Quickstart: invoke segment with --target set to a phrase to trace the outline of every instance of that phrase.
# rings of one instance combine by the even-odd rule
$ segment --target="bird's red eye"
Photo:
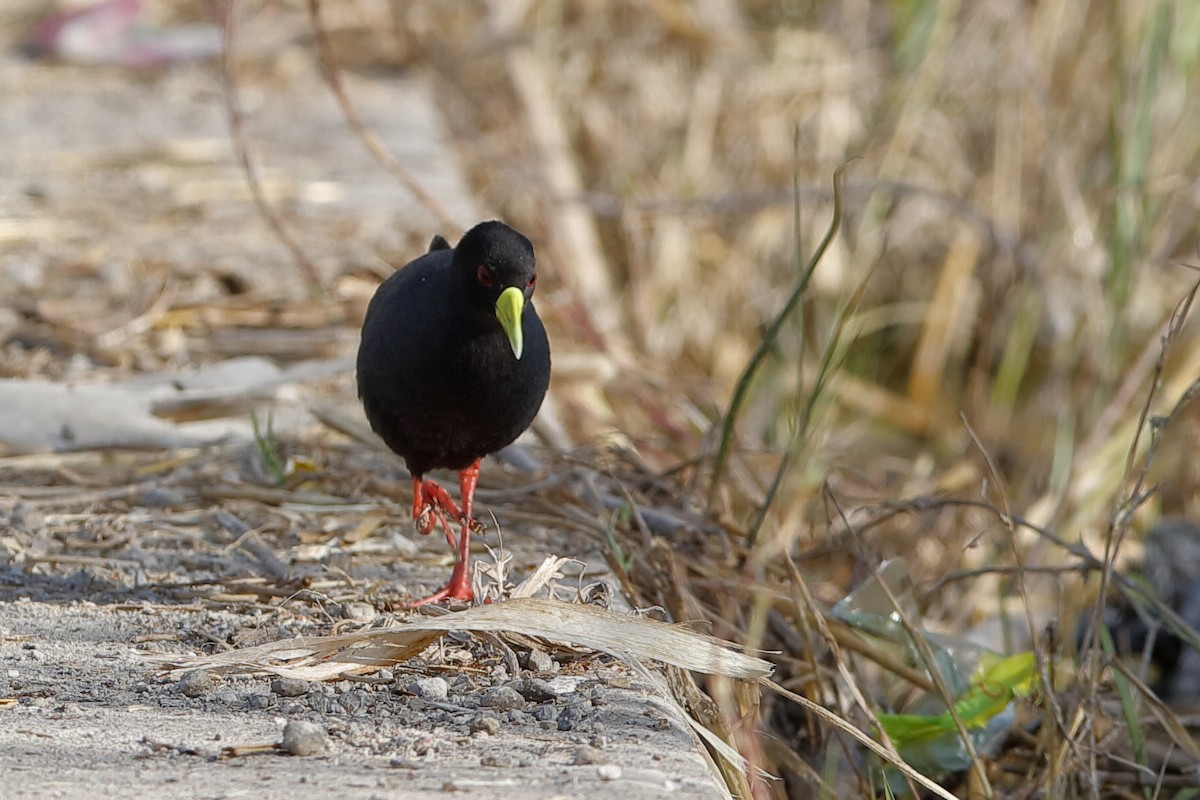
[[[493,282],[493,278],[486,265],[480,265],[477,269],[477,279],[479,284],[483,286],[490,286]]]
[[[537,280],[537,275],[535,272],[529,279],[527,283],[527,288],[532,289],[536,288]]]

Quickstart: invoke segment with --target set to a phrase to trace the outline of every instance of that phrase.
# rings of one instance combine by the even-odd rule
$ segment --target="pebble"
[[[363,602],[352,602],[344,604],[341,608],[342,616],[346,619],[361,621],[372,621],[378,616],[378,612],[373,605]]]
[[[489,688],[484,693],[480,701],[480,705],[500,710],[507,710],[523,708],[525,700],[519,692],[511,686],[504,685]]]
[[[266,694],[257,693],[249,695],[246,699],[246,705],[248,709],[255,710],[263,710],[267,709],[271,706],[272,702],[271,696]]]
[[[513,682],[511,686],[523,697],[528,701],[541,703],[554,699],[557,695],[549,683],[543,679],[535,678],[525,678]]]
[[[577,691],[579,687],[586,679],[580,676],[566,676],[560,675],[551,679],[547,682],[551,689],[558,695],[569,694]]]
[[[500,728],[500,720],[495,717],[483,715],[477,715],[471,720],[469,729],[471,733],[481,732],[485,732],[490,735],[496,735]]]
[[[587,715],[581,704],[571,704],[562,709],[558,714],[557,719],[557,726],[560,731],[569,731],[574,729],[578,724],[584,720]]]
[[[533,718],[538,721],[552,721],[557,719],[558,713],[558,709],[552,704],[546,704],[538,707],[532,712]]]
[[[527,660],[527,668],[532,671],[540,673],[548,673],[557,672],[559,668],[558,663],[547,653],[536,648],[530,650]]]
[[[448,698],[449,685],[445,679],[437,677],[425,678],[414,681],[406,686],[406,690],[413,695],[426,699],[444,701]]]
[[[282,697],[297,697],[307,694],[309,690],[309,683],[302,679],[291,677],[278,677],[271,682],[271,691],[276,695]]]
[[[190,698],[196,698],[206,693],[212,689],[215,683],[211,673],[201,670],[187,672],[181,677],[178,683],[178,688],[181,693]]]
[[[511,756],[500,754],[485,754],[480,759],[481,766],[506,768],[510,768],[514,766],[514,761]]]
[[[612,781],[620,779],[622,773],[621,766],[614,764],[605,764],[597,767],[597,773],[602,781]]]
[[[284,729],[280,747],[283,751],[295,756],[307,756],[317,754],[324,750],[326,743],[326,735],[324,729],[314,723],[303,720],[294,720],[287,723]]]
[[[598,748],[586,745],[582,745],[576,749],[572,764],[579,765],[604,764],[607,760],[605,753]]]
[[[348,714],[354,715],[365,709],[369,704],[369,695],[363,689],[357,689],[343,695],[339,702]]]

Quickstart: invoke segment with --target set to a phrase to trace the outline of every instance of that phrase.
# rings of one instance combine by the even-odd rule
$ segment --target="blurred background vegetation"
[[[673,546],[674,556],[633,545],[632,581],[677,619],[710,619],[720,634],[781,651],[781,681],[818,698],[822,667],[804,614],[781,609],[838,600],[883,560],[900,556],[917,587],[923,624],[1001,649],[1074,648],[1077,627],[1098,592],[1097,564],[1137,564],[1141,534],[1160,517],[1197,517],[1197,412],[1189,402],[1200,365],[1194,327],[1183,324],[1197,276],[1200,6],[1183,0],[1129,3],[900,0],[833,2],[536,2],[507,4],[323,3],[330,29],[345,34],[336,60],[348,68],[378,67],[382,53],[398,68],[430,75],[479,196],[537,241],[548,278],[538,303],[555,339],[555,376],[549,415],[577,442],[604,440],[635,452],[639,468],[674,479],[685,507],[717,513],[735,545]],[[766,728],[805,757],[824,751],[790,713],[775,706]],[[833,175],[842,165],[841,227],[809,277],[805,270],[833,216]],[[714,478],[713,463],[733,396],[744,391],[726,467]],[[774,335],[772,325],[798,287],[803,299]],[[792,775],[805,771],[774,750],[770,768]],[[665,575],[684,587],[676,593],[650,588]],[[751,711],[725,695],[726,719]],[[378,50],[363,49],[359,26],[372,29]],[[1141,736],[1138,712],[1127,705],[1122,719]],[[764,340],[768,346],[756,371],[745,369]],[[1075,541],[1100,560],[1083,567]]]
[[[538,303],[554,334],[556,370],[550,410],[577,443],[604,439],[633,449],[644,469],[676,478],[690,507],[714,511],[734,537],[737,558],[715,546],[676,547],[671,565],[630,572],[637,586],[652,587],[651,575],[685,576],[680,597],[647,588],[640,598],[665,604],[676,619],[709,618],[718,633],[783,651],[780,679],[817,697],[821,659],[787,637],[808,629],[801,614],[780,611],[801,596],[832,604],[883,560],[902,556],[917,587],[924,624],[1004,650],[1058,646],[1069,650],[1099,582],[1069,545],[1081,541],[1104,563],[1137,563],[1140,535],[1159,517],[1197,517],[1196,412],[1187,402],[1200,370],[1194,327],[1170,322],[1197,280],[1200,5],[1188,2],[853,0],[849,2],[531,2],[505,4],[324,4],[331,28],[347,31],[337,60],[350,68],[365,52],[351,31],[374,13],[378,52],[396,55],[396,67],[431,75],[475,187],[487,204],[534,236],[549,279]],[[766,727],[799,754],[826,753],[777,705]],[[739,387],[745,391],[728,464],[711,487],[722,422]],[[805,270],[833,216],[833,175],[844,164],[841,228],[807,280]],[[798,285],[804,294],[752,375],[745,368]],[[766,759],[777,772],[804,773],[776,750]],[[1057,539],[1009,522],[1014,518],[1047,528]],[[727,719],[748,709],[725,696]],[[1138,713],[1126,708],[1124,721],[1139,731]]]
[[[843,226],[752,386],[736,429],[739,457],[722,500],[739,520],[764,496],[782,448],[797,449],[767,523],[782,538],[811,537],[833,522],[820,498],[823,485],[851,504],[942,492],[984,499],[1075,536],[1102,537],[1121,494],[1125,458],[1149,391],[1165,325],[1196,279],[1199,7],[1189,2],[740,2],[649,2],[324,4],[330,27],[348,32],[338,60],[349,67],[366,52],[349,32],[366,25],[398,67],[430,74],[480,195],[539,242],[551,287],[541,301],[557,333],[555,407],[579,441],[607,433],[636,443],[640,453],[662,468],[715,449],[712,432],[764,330],[783,306],[830,221],[833,171],[845,163]],[[1005,537],[983,537],[955,513],[878,537],[871,546],[910,555],[933,574],[1009,553]],[[1146,515],[1193,513],[1192,429],[1184,417],[1172,424],[1156,478],[1164,488]],[[1200,372],[1190,327],[1176,339],[1152,413],[1166,413]],[[836,331],[835,373],[812,406],[809,401]]]

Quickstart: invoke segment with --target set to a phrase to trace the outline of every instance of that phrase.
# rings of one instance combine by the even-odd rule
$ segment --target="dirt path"
[[[553,697],[522,687],[531,699],[493,690],[512,682],[502,667],[455,659],[470,652],[452,642],[445,650],[453,659],[438,665],[425,662],[380,683],[341,682],[333,685],[274,686],[268,678],[224,677],[199,686],[160,674],[143,656],[209,634],[215,639],[246,626],[244,615],[154,607],[105,607],[86,601],[63,603],[0,601],[0,696],[12,699],[0,712],[0,784],[7,799],[76,798],[252,797],[289,799],[327,794],[337,798],[439,797],[452,793],[501,798],[716,798],[722,796],[684,723],[631,679],[620,666],[593,660],[572,666],[569,675],[542,674]],[[324,735],[323,753],[302,757],[275,751],[233,756],[236,749],[276,743],[289,719],[312,721]]]
[[[175,386],[164,395],[151,389],[140,412],[177,425],[187,442],[223,440],[217,448],[127,456],[116,453],[0,457],[0,798],[369,798],[392,797],[602,798],[719,797],[723,794],[693,733],[615,662],[599,656],[539,658],[519,677],[488,644],[451,637],[424,658],[375,681],[299,686],[251,676],[179,682],[146,659],[154,653],[199,653],[377,621],[380,608],[432,586],[447,570],[443,542],[413,539],[390,501],[404,481],[395,460],[322,433],[309,410],[317,400],[351,410],[355,405],[347,361],[356,343],[353,306],[364,302],[386,261],[400,261],[427,232],[431,218],[351,135],[312,63],[288,48],[274,71],[251,70],[240,88],[267,198],[283,214],[302,249],[323,274],[344,276],[327,296],[313,300],[298,280],[295,263],[255,210],[230,142],[220,79],[209,64],[148,73],[27,61],[13,47],[22,3],[10,6],[0,56],[0,298],[0,329],[7,341],[5,378],[35,382]],[[360,111],[388,146],[459,219],[479,216],[427,89],[418,79],[385,75],[349,82]],[[274,487],[249,439],[250,409],[273,408],[281,450],[316,462],[307,481]],[[21,431],[22,449],[41,436],[52,449],[123,429],[114,423],[111,431],[78,430],[69,403],[40,409],[44,429]],[[257,378],[241,385],[248,397],[228,397],[229,372],[213,385],[184,385],[179,371],[226,360]],[[527,570],[556,539],[497,510],[501,524],[532,549],[518,551],[512,569]],[[274,748],[289,720],[313,722],[319,753],[294,757]],[[492,505],[515,480],[496,465],[485,477],[480,497]],[[575,537],[566,553],[601,563],[594,543]],[[299,371],[276,376],[274,363]]]

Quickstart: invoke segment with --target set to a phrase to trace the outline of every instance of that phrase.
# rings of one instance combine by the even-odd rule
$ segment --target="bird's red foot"
[[[434,481],[413,477],[413,517],[416,528],[421,534],[428,535],[439,523],[449,533],[446,514],[457,521],[464,515],[447,491]]]
[[[466,561],[461,559],[456,564],[449,580],[446,586],[428,596],[409,604],[409,608],[450,600],[469,602],[475,598],[466,571]]]
[[[435,524],[440,523],[444,530],[451,549],[456,551],[456,562],[449,581],[442,589],[413,603],[412,607],[449,600],[471,601],[474,597],[467,574],[469,559],[469,544],[471,534],[482,530],[482,525],[472,517],[474,492],[479,472],[479,460],[459,472],[460,488],[463,504],[460,510],[446,491],[432,481],[425,481],[419,476],[413,477],[414,519],[419,531],[427,533],[431,532]],[[447,521],[447,513],[458,520],[462,526],[461,533],[456,540]]]

